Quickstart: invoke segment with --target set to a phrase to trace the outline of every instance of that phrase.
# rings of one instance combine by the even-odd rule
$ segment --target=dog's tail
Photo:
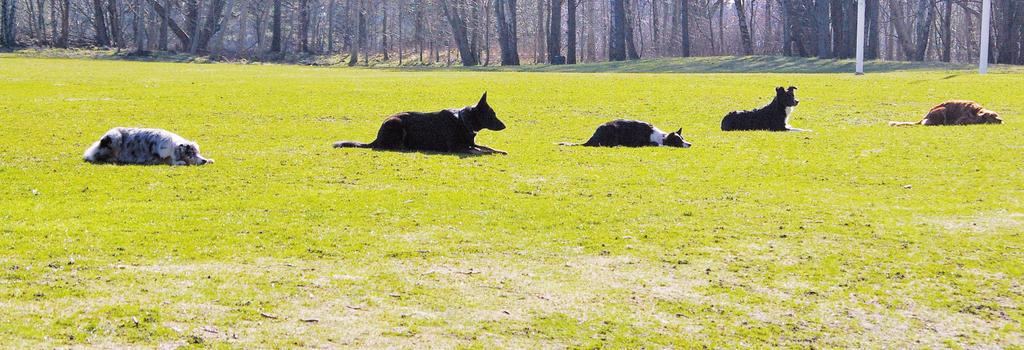
[[[364,143],[352,141],[341,141],[333,143],[333,148],[372,148],[373,145],[370,143]]]
[[[911,126],[923,124],[921,123],[924,121],[912,122],[911,122],[889,121],[891,122],[887,123],[890,125],[888,126]]]

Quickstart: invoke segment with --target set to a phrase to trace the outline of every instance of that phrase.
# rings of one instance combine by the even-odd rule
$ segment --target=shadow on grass
[[[399,150],[383,149],[373,149],[359,148],[343,147],[341,148],[335,147],[335,149],[362,150],[366,150],[376,152],[396,153],[415,154],[420,154],[428,156],[446,156],[462,158],[469,158],[491,156],[499,156],[503,154],[477,154],[469,153],[447,152],[403,149]]]

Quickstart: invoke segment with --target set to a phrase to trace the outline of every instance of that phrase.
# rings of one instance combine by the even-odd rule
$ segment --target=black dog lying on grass
[[[458,109],[452,109],[429,113],[407,112],[396,114],[387,118],[380,128],[376,139],[370,143],[364,143],[349,141],[341,141],[334,144],[334,148],[368,148],[382,150],[401,150],[480,154],[507,154],[506,152],[475,144],[475,136],[482,128],[497,131],[507,128],[496,116],[495,111],[487,104],[485,92],[477,105]]]
[[[692,145],[685,141],[681,134],[681,128],[675,132],[667,133],[660,130],[649,123],[635,120],[628,120],[618,119],[600,125],[592,136],[587,142],[582,144],[560,143],[561,145],[572,146],[578,145],[595,147],[600,146],[612,147],[617,146],[635,147],[650,146],[663,146],[687,148]]]
[[[798,88],[790,86],[787,90],[782,87],[776,87],[776,96],[771,103],[766,106],[759,109],[744,111],[735,111],[728,113],[722,121],[721,128],[724,131],[755,130],[774,131],[810,131],[791,127],[788,122],[788,119],[799,102],[795,97],[795,90]]]

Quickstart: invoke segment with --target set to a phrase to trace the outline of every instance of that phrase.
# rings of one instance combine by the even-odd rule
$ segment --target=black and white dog
[[[801,129],[794,128],[789,125],[789,118],[795,108],[799,103],[795,96],[796,87],[790,86],[787,90],[782,87],[776,87],[776,95],[772,102],[766,106],[759,109],[744,111],[735,111],[728,113],[722,121],[721,128],[724,131],[759,130],[770,131],[810,131]]]
[[[460,109],[452,109],[429,113],[407,112],[396,114],[388,117],[380,128],[376,139],[370,143],[364,143],[349,141],[334,142],[334,148],[367,148],[383,150],[403,150],[482,154],[498,153],[507,154],[506,152],[475,144],[475,136],[480,130],[487,129],[497,131],[503,130],[507,127],[498,119],[494,111],[487,103],[487,95],[485,92],[477,104]]]
[[[197,144],[171,132],[161,129],[131,128],[117,127],[106,132],[99,141],[93,143],[85,152],[83,157],[86,162],[93,163],[100,163],[150,165],[164,164],[169,165],[203,165],[215,162],[211,159],[206,159],[199,154],[199,148]]]
[[[600,146],[612,147],[617,146],[635,147],[652,146],[663,146],[688,148],[692,145],[685,141],[681,133],[681,129],[671,133],[663,132],[649,123],[641,121],[618,119],[600,125],[590,139],[584,144],[561,143],[561,145],[573,146],[578,145],[595,147]]]

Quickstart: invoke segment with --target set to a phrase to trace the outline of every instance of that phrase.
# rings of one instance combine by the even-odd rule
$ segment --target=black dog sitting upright
[[[788,123],[788,118],[795,108],[799,103],[795,96],[796,87],[790,86],[787,90],[782,87],[776,87],[776,96],[771,103],[766,106],[759,109],[744,111],[735,111],[728,113],[722,121],[721,128],[724,131],[751,130],[780,131],[809,131],[791,127]]]
[[[671,133],[663,132],[649,123],[635,120],[628,120],[618,119],[600,125],[590,139],[581,145],[594,147],[603,146],[609,147],[620,146],[632,147],[653,146],[663,146],[687,148],[692,145],[685,141],[681,134],[681,129]],[[561,143],[561,145],[573,146],[578,144],[566,143]]]
[[[380,128],[376,139],[370,143],[347,141],[336,142],[333,147],[340,148],[352,147],[386,150],[403,150],[482,154],[496,153],[507,154],[506,152],[475,144],[475,137],[478,131],[485,129],[500,131],[506,127],[497,117],[494,111],[486,102],[487,94],[485,93],[476,105],[458,109],[452,109],[429,113],[407,112],[396,114],[387,118]]]

